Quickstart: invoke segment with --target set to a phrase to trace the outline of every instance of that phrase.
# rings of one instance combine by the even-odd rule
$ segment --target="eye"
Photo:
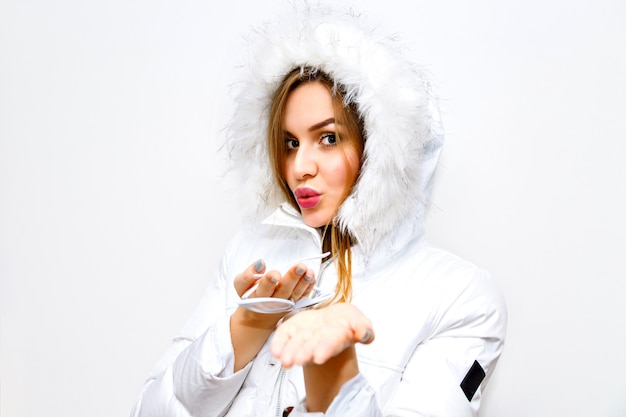
[[[335,133],[327,133],[321,136],[321,142],[323,145],[332,146],[337,144],[336,136]]]
[[[287,150],[291,150],[295,149],[299,147],[299,141],[295,139],[291,138],[286,138],[285,141],[285,145]]]

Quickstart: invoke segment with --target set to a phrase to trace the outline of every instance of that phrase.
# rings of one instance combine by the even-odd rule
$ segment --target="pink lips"
[[[319,193],[312,189],[307,187],[300,187],[302,188],[297,188],[294,192],[297,202],[300,207],[304,209],[309,209],[315,207],[318,203],[321,197]]]

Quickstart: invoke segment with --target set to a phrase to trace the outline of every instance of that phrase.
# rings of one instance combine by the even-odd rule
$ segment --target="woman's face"
[[[303,83],[290,93],[286,102],[283,123],[285,135],[285,146],[287,150],[283,168],[283,175],[300,208],[305,224],[312,227],[322,227],[329,223],[346,196],[347,192],[354,183],[359,170],[360,156],[354,144],[354,139],[342,136],[342,143],[336,144],[336,133],[343,133],[342,127],[336,124],[331,94],[326,86],[319,81]]]

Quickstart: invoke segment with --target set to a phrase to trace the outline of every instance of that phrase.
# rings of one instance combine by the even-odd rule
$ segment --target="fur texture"
[[[336,12],[318,5],[299,3],[294,5],[287,15],[259,28],[248,39],[252,47],[247,65],[239,69],[234,115],[227,133],[227,147],[233,168],[239,170],[249,193],[254,193],[260,196],[259,213],[266,213],[285,200],[272,176],[266,142],[267,119],[272,95],[285,74],[296,67],[309,66],[323,70],[346,88],[348,101],[355,102],[365,124],[366,133],[363,163],[358,181],[351,194],[341,206],[336,220],[340,227],[355,237],[366,254],[378,249],[400,227],[421,230],[440,149],[443,142],[436,105],[428,83],[418,68],[403,57],[394,38],[379,35],[375,29],[367,27],[359,16],[349,12]]]

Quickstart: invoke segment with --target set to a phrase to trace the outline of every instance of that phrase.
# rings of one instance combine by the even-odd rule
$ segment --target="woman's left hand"
[[[374,339],[374,333],[371,321],[354,305],[346,303],[337,303],[324,308],[300,312],[286,319],[276,330],[271,343],[271,351],[274,357],[281,362],[283,367],[288,368],[295,365],[304,365],[309,363],[322,364],[355,343],[371,343]]]

